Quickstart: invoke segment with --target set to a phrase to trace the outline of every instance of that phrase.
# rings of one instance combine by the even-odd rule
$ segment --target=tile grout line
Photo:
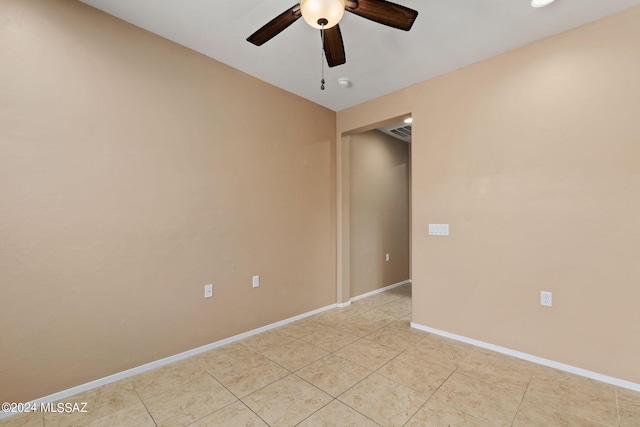
[[[419,411],[427,405],[427,403],[431,401],[439,389],[450,379],[453,374],[457,371],[458,367],[456,365],[456,368],[452,370],[445,380],[434,390],[429,397],[418,409],[404,424],[404,425],[408,424]],[[447,368],[435,363],[433,363],[440,367]],[[421,338],[416,344],[424,339],[425,338]],[[400,354],[404,354],[407,350],[405,350]],[[442,403],[438,401],[434,399],[435,402]],[[412,356],[408,352],[407,355]],[[458,410],[458,409],[452,407],[453,409]],[[422,360],[424,359],[419,359]],[[428,362],[431,363],[433,362]]]
[[[140,395],[134,384],[131,381],[131,385],[134,391],[138,397],[143,406],[149,415],[149,416],[155,425],[158,427],[158,423],[150,412],[146,404]]]
[[[258,414],[243,401],[241,400],[243,399],[239,399],[240,403],[250,411],[254,414],[267,425],[270,426],[270,424],[263,418]]]
[[[234,394],[234,397],[236,397],[236,400],[225,405],[201,417],[186,425],[185,427],[188,427],[200,421],[205,418],[210,416],[215,413],[224,409],[231,405],[232,405],[240,401]],[[229,391],[231,394],[231,390],[226,390]],[[217,381],[218,380],[214,378],[214,380],[216,380]],[[225,386],[221,384],[223,387]]]
[[[440,385],[434,392],[431,397],[428,401],[432,399],[436,394],[449,380],[455,374],[461,375],[477,380],[476,378],[466,375],[462,372],[458,372],[460,366],[457,362],[456,367],[444,381]],[[462,410],[444,402],[434,399],[434,401],[438,403],[443,404],[453,409],[458,412],[462,413],[468,416],[481,421],[484,423],[489,423],[490,421],[484,419],[468,413]],[[471,355],[469,353],[463,361]],[[480,380],[481,381],[484,383],[484,381]]]
[[[618,426],[621,426],[621,424],[620,407],[617,388],[615,388],[614,391],[615,395],[616,409],[618,422]]]
[[[519,403],[512,420],[511,425],[512,427],[514,424],[521,407],[525,397],[527,393],[533,377],[533,371],[532,371],[528,381],[524,392],[521,398]]]

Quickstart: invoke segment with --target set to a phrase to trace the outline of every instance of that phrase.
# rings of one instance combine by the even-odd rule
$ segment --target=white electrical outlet
[[[386,254],[385,259],[385,261],[390,261],[390,254]]]
[[[552,292],[542,291],[541,294],[540,304],[543,306],[551,307],[552,305]]]
[[[253,288],[256,288],[260,286],[260,279],[259,275],[254,275],[252,279],[252,284]]]
[[[209,298],[213,296],[213,286],[212,284],[208,284],[204,286],[204,296],[205,298]]]

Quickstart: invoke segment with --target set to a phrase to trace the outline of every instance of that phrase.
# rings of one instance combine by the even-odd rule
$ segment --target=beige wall
[[[5,0],[0,3],[0,389],[0,401],[24,401],[37,398],[290,317],[335,303],[335,113],[74,1],[50,0]],[[215,284],[214,298],[203,299],[203,285]],[[261,287],[252,290],[251,275],[261,275]]]
[[[640,84],[640,48],[640,6],[605,19],[338,113],[338,134],[408,112],[413,114],[412,171],[412,266],[414,322],[423,325],[527,353],[640,384],[640,309],[640,264],[636,261],[640,244]],[[450,223],[450,237],[427,236],[428,223]],[[545,309],[539,305],[540,290],[553,291],[554,307]]]
[[[409,279],[409,163],[409,144],[378,131],[374,130],[350,135],[350,284],[351,296],[361,295],[380,288]],[[390,261],[385,261],[385,254],[390,254]]]

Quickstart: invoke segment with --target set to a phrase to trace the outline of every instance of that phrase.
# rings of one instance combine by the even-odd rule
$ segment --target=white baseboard
[[[411,284],[412,282],[410,279],[409,280],[405,280],[376,290],[363,294],[350,298],[350,301],[354,301],[365,298],[372,295],[390,290],[391,289],[407,284]]]
[[[335,305],[339,308],[343,308],[348,306],[351,305],[351,301],[347,301],[347,302],[342,303],[338,303]]]
[[[59,392],[37,399],[31,402],[39,408],[41,404],[51,403],[65,399],[86,391],[93,389],[164,366],[169,364],[243,339],[293,322],[331,309],[337,307],[336,303],[328,306],[299,315],[277,322],[243,333],[209,344],[143,365],[102,378]],[[0,420],[1,420],[17,413],[0,412]]]
[[[612,377],[580,368],[536,356],[492,344],[432,328],[411,322],[411,327],[420,330],[487,349],[542,365],[578,375],[592,379],[624,388],[640,392],[640,384]]]

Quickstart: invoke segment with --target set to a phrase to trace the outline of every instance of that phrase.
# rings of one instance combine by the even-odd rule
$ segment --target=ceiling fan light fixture
[[[546,6],[550,4],[556,0],[532,0],[531,3],[532,7],[533,7],[537,8]]]
[[[345,9],[345,0],[302,0],[300,4],[300,9],[302,16],[307,23],[311,26],[318,29],[322,28],[327,29],[336,25],[343,17]],[[322,27],[321,23],[325,21],[327,22]]]

